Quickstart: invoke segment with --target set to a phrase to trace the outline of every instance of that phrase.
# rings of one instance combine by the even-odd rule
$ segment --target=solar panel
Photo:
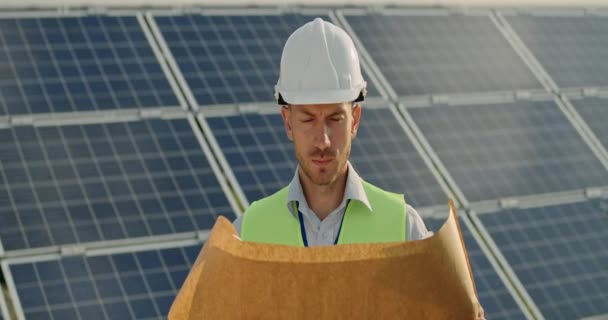
[[[147,250],[123,253],[69,256],[46,258],[31,262],[5,263],[5,273],[10,276],[9,287],[15,288],[14,300],[18,306],[18,311],[27,319],[165,319],[172,303],[201,249],[200,245]]]
[[[193,105],[203,106],[208,105],[261,102],[274,102],[274,87],[278,80],[281,54],[285,42],[290,34],[304,24],[314,19],[316,15],[289,14],[281,15],[236,15],[156,15],[154,19],[163,38],[194,98]],[[364,70],[364,76],[368,83],[369,96],[379,96],[378,91],[369,80]],[[328,15],[320,15],[324,20],[329,21]]]
[[[468,225],[461,216],[459,218],[459,224],[461,229],[474,278],[479,301],[483,308],[487,319],[523,319],[527,318],[523,311],[514,298],[512,289],[508,289],[504,281],[499,275],[495,266],[491,262],[473,235]],[[430,218],[425,217],[424,221],[428,229],[436,232],[444,223],[446,219]]]
[[[424,136],[468,201],[472,202],[580,189],[591,187],[599,187],[608,185],[608,172],[564,115],[554,101],[516,101],[507,103],[409,108],[407,110]]]
[[[0,18],[0,115],[12,115],[37,113],[124,109],[180,105],[146,37],[136,16],[120,16],[92,15],[76,17]]]
[[[608,64],[606,64],[606,52],[608,52],[608,40],[605,36],[608,32],[608,17],[603,17],[590,15],[580,16],[552,16],[548,15],[538,16],[520,14],[504,16],[517,34],[559,87],[589,87],[608,86]]]
[[[151,118],[144,120],[81,125],[37,126],[19,126],[0,130],[0,162],[2,166],[0,173],[0,237],[5,251],[70,244],[170,234],[210,229],[219,214],[234,218],[234,210],[208,159],[187,117],[172,119]]]
[[[597,98],[593,97],[585,97],[585,98],[576,100],[572,99],[570,101],[576,110],[593,132],[598,139],[600,140],[604,147],[604,148],[608,150],[608,126],[606,125],[608,122],[608,99]]]
[[[287,139],[283,123],[277,106],[276,111],[243,113],[224,116],[209,116],[205,118],[217,144],[217,151],[223,155],[246,199],[250,202],[272,194],[287,185],[293,177],[297,163],[291,142]],[[382,188],[396,192],[404,193],[408,203],[418,206],[443,205],[447,202],[446,194],[402,127],[397,114],[386,106],[374,108],[365,106],[362,115],[362,119],[357,136],[352,145],[351,162],[362,178]]]
[[[502,35],[488,16],[442,15],[425,14],[421,15],[412,15],[387,12],[383,14],[345,14],[346,19],[384,76],[399,96],[463,93],[480,93],[529,89],[542,89],[542,86]]]
[[[483,224],[515,273],[546,319],[577,319],[608,313],[608,290],[608,250],[605,245],[608,241],[608,199],[602,199],[524,209],[510,209],[478,215]]]

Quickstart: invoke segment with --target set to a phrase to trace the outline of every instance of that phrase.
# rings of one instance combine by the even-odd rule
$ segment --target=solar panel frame
[[[493,259],[500,266],[503,273],[507,278],[512,287],[516,289],[519,298],[524,300],[528,308],[527,310],[533,314],[535,319],[544,319],[540,310],[523,285],[505,258],[500,251],[490,235],[481,222],[476,211],[469,211],[469,220],[476,225],[479,236],[484,239],[484,244],[492,254]]]
[[[155,39],[154,35],[150,29],[147,25],[144,14],[138,11],[137,18],[151,47],[164,72],[166,77],[180,104],[180,108],[184,110],[189,110],[188,104],[181,91],[178,83],[173,75],[170,67],[166,58],[164,57],[160,47]]]
[[[217,156],[219,162],[225,174],[241,204],[246,208],[251,204],[232,169],[214,134],[207,121],[207,117],[221,117],[251,112],[258,113],[263,115],[279,113],[278,106],[252,106],[244,106],[228,108],[221,106],[217,106],[213,108],[208,108],[198,114],[198,120],[206,137],[207,136],[210,147]],[[413,133],[403,120],[394,105],[387,102],[368,102],[362,108],[388,108],[394,115],[396,120],[414,147],[420,157],[439,185],[445,196],[454,200],[455,197],[451,190],[441,177],[440,173],[435,168],[432,163],[430,158],[424,153],[422,147],[415,138]],[[428,206],[421,206],[416,208],[418,212],[432,212],[441,211],[446,212],[448,205],[439,203]],[[296,163],[295,155],[292,155]],[[252,201],[259,199],[251,199]]]
[[[220,168],[216,162],[214,157],[201,132],[198,128],[194,115],[185,111],[178,109],[171,112],[167,112],[160,114],[153,114],[149,117],[134,116],[128,117],[90,118],[79,118],[60,121],[55,118],[41,120],[33,125],[36,127],[71,125],[103,124],[124,123],[135,122],[148,119],[155,120],[182,120],[187,122],[192,131],[197,142],[201,147],[203,156],[205,156],[210,168],[235,216],[241,215],[241,209],[233,197],[229,187],[223,177]],[[115,246],[129,244],[146,243],[152,240],[165,241],[169,241],[179,239],[187,239],[199,237],[201,232],[205,232],[205,230],[193,230],[184,232],[153,234],[143,236],[101,240],[85,242],[77,242],[65,244],[53,244],[48,246],[36,247],[27,247],[18,249],[8,250],[5,245],[3,256],[10,257],[15,257],[34,254],[42,254],[64,250],[80,250],[83,248],[98,248],[108,246]],[[0,238],[0,249],[4,248]],[[157,152],[161,153],[164,151],[160,150]],[[127,176],[129,172],[124,172]]]
[[[537,319],[545,319],[545,318],[539,307],[517,275],[515,271],[502,252],[480,217],[486,214],[498,213],[502,210],[517,209],[530,209],[579,203],[601,198],[608,198],[608,192],[600,195],[571,194],[564,197],[551,197],[527,199],[518,203],[514,207],[494,208],[482,208],[469,211],[469,215],[472,222],[477,226],[479,234],[485,239],[487,245],[491,250],[495,258],[504,269],[505,273],[511,280],[513,284],[526,301]],[[581,318],[581,320],[588,319],[596,319],[595,315],[589,317]],[[599,315],[599,319],[603,319],[603,315]]]
[[[528,319],[542,319],[532,312],[525,306],[531,302],[524,296],[522,301],[522,297],[518,293],[519,288],[517,282],[511,282],[508,274],[504,272],[499,263],[493,255],[493,249],[487,245],[483,238],[483,236],[479,234],[471,219],[467,213],[461,210],[458,210],[457,215],[459,219],[459,224],[461,229],[466,228],[471,236],[474,240],[486,259],[488,260],[491,266],[521,311],[526,317]],[[442,227],[444,222],[445,224],[446,213],[436,211],[429,214],[422,213],[421,216],[426,223],[430,220],[439,220]],[[486,310],[485,316],[490,320],[491,316]],[[428,228],[430,232],[434,228]],[[474,275],[476,270],[472,269]],[[483,301],[480,302],[483,308]]]
[[[392,113],[396,121],[404,132],[407,139],[413,146],[417,154],[422,160],[426,167],[431,173],[443,192],[443,195],[453,200],[455,196],[443,179],[440,173],[433,164],[431,158],[429,158],[411,129],[403,119],[395,105],[388,103],[385,101],[381,101],[376,103],[366,103],[362,108],[388,108]],[[418,205],[416,207],[419,212],[427,211],[445,210],[448,206],[443,203],[433,203],[435,204],[426,206]]]
[[[512,205],[513,203],[526,202],[535,199],[542,201],[553,198],[566,198],[576,195],[584,195],[590,192],[603,194],[608,191],[608,186],[602,186],[572,190],[561,191],[530,195],[506,196],[494,199],[488,199],[477,201],[469,201],[462,190],[421,130],[408,110],[412,108],[419,108],[434,107],[443,108],[452,106],[485,104],[517,102],[518,100],[511,97],[505,100],[505,98],[499,96],[492,99],[483,98],[471,99],[465,102],[459,101],[446,105],[440,103],[438,107],[428,103],[406,105],[401,102],[398,106],[407,124],[419,139],[422,146],[452,189],[464,208],[484,209],[495,208]],[[568,111],[560,100],[549,95],[542,93],[524,98],[524,101],[528,99],[531,101],[553,101],[557,106],[559,110],[573,127],[581,139],[586,142],[586,145],[603,166],[608,169],[608,162],[604,159],[599,151],[591,145],[585,133],[570,116]]]
[[[191,9],[177,13],[173,11],[161,10],[150,10],[146,12],[146,17],[153,33],[158,42],[163,54],[174,71],[178,82],[182,88],[188,102],[192,107],[194,111],[200,111],[214,105],[214,104],[202,104],[197,101],[195,95],[178,63],[154,17],[163,16],[174,16],[184,14],[197,14],[209,16],[282,16],[287,12],[277,9],[265,8],[237,9]],[[370,69],[367,61],[361,61],[362,74],[367,75],[366,80],[368,84],[368,96],[370,90],[377,91],[378,95],[374,95],[366,97],[366,101],[376,101],[385,99],[387,95],[383,88],[377,84],[377,77]],[[330,22],[340,25],[333,12],[327,9],[303,8],[298,8],[288,12],[312,17],[321,16],[329,19]],[[237,105],[248,105],[252,104],[262,105],[271,104],[276,105],[271,98],[274,92],[268,92],[269,101],[254,102],[239,102],[215,105],[222,105],[227,107]],[[276,61],[277,67],[280,61]]]
[[[224,172],[227,178],[244,208],[248,208],[251,203],[247,198],[234,172],[217,140],[206,119],[207,117],[220,116],[227,116],[244,112],[258,112],[262,114],[265,114],[278,112],[276,105],[260,107],[252,105],[239,108],[232,108],[232,110],[225,108],[220,109],[216,108],[211,109],[207,109],[203,112],[198,113],[197,117],[204,133],[208,138],[209,144],[211,148],[215,153]]]
[[[370,69],[372,70],[391,101],[406,102],[413,101],[417,102],[433,100],[437,99],[442,100],[450,99],[459,100],[467,100],[470,96],[483,97],[489,97],[502,96],[506,94],[511,94],[514,90],[505,90],[482,92],[457,92],[447,93],[433,92],[426,94],[404,95],[399,95],[378,66],[361,40],[348,21],[346,16],[360,16],[370,14],[379,14],[389,16],[417,16],[421,17],[430,16],[434,17],[447,16],[455,13],[455,10],[445,9],[437,9],[425,8],[421,9],[413,8],[394,8],[377,10],[372,12],[364,9],[349,8],[347,9],[336,9],[336,17],[351,36],[361,55],[366,62],[370,64]],[[458,11],[456,14],[474,17],[485,16],[490,20],[492,26],[496,28],[497,34],[503,38],[513,50],[513,52],[521,61],[524,69],[528,69],[537,86],[536,88],[522,88],[515,91],[520,92],[546,92],[548,88],[533,70],[533,67],[522,53],[516,49],[508,35],[501,26],[495,19],[493,13],[488,9],[471,9],[464,12]]]
[[[80,252],[65,254],[48,254],[5,259],[0,262],[2,271],[6,277],[8,292],[12,300],[17,319],[26,320],[24,307],[20,298],[16,281],[11,270],[11,266],[20,264],[52,262],[66,259],[82,257],[84,259],[110,257],[123,254],[137,254],[156,253],[160,255],[163,250],[191,250],[193,246],[202,248],[208,237],[208,233],[202,233],[200,237],[196,239],[140,244],[135,244],[119,247],[94,248]],[[145,271],[139,265],[137,272],[132,271],[128,273],[142,277],[145,293],[139,292],[135,295],[127,293],[125,284],[119,284],[123,297],[130,300],[120,300],[116,298],[111,298],[112,302],[121,302],[129,304],[129,313],[133,318],[134,315],[130,305],[131,301],[142,296],[151,300],[155,298],[155,290],[149,286]],[[89,277],[94,274],[93,270],[89,270],[87,280],[92,283],[96,292],[97,300],[96,304],[87,303],[87,305],[100,306],[104,300],[96,283],[98,279]],[[167,266],[167,261],[161,261],[163,274],[165,274],[172,269],[176,266]],[[186,266],[189,273],[196,259],[196,255],[189,262],[186,256]],[[81,306],[75,304],[73,294],[70,294],[72,301],[68,302],[74,310]],[[68,293],[72,290],[69,282],[59,282],[66,286]],[[175,283],[175,296],[183,283]],[[113,272],[116,280],[120,282],[119,273]],[[62,271],[64,280],[71,276]],[[118,272],[115,262],[111,262],[114,270]],[[159,307],[156,303],[151,306],[157,311]],[[171,275],[167,275],[169,282],[173,282]],[[78,319],[88,319],[77,314]],[[107,273],[103,275],[103,279],[108,279]],[[44,282],[37,280],[41,287]],[[45,307],[50,306],[47,300]],[[82,280],[82,274],[77,277]],[[138,259],[135,264],[140,264]],[[113,319],[108,316],[106,319]],[[159,257],[164,260],[163,256]]]
[[[587,135],[590,145],[597,149],[604,159],[608,159],[608,131],[601,127],[601,115],[588,113],[582,109],[590,108],[585,105],[585,100],[593,100],[590,102],[600,101],[604,102],[607,110],[608,110],[608,91],[601,91],[587,95],[578,93],[572,94],[567,94],[561,95],[565,105],[570,111],[570,116],[581,128]],[[594,117],[600,117],[599,122],[597,118],[591,118]]]
[[[38,118],[55,118],[102,115],[108,113],[128,114],[126,115],[142,112],[154,112],[177,109],[188,110],[188,106],[167,64],[150,31],[146,25],[143,14],[138,10],[123,9],[107,10],[97,13],[95,11],[77,10],[64,11],[53,11],[45,10],[0,12],[0,19],[49,18],[81,18],[90,16],[129,17],[135,18],[153,53],[155,61],[159,65],[166,80],[178,104],[173,106],[162,105],[149,107],[140,107],[134,106],[125,108],[115,107],[107,109],[80,111],[76,110],[61,112],[54,111],[42,113],[30,113],[11,115],[12,114],[0,115],[0,123],[9,123],[16,120],[19,123],[19,118],[23,118],[27,121]],[[148,70],[143,70],[144,74]]]

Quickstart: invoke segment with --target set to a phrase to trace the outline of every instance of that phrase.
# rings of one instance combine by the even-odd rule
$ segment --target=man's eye
[[[340,117],[335,117],[330,119],[333,121],[334,121],[338,122],[342,120],[344,118]]]
[[[308,123],[306,122],[310,122],[313,120],[311,119],[307,118],[305,119],[301,119],[301,122]]]

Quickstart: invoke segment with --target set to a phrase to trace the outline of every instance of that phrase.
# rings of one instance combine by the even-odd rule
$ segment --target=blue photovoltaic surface
[[[398,96],[435,94],[491,92],[497,91],[531,89],[542,89],[542,86],[492,22],[488,16],[466,16],[460,15],[438,16],[424,15],[418,16],[369,14],[371,15],[346,15],[348,22]]]
[[[480,303],[484,309],[485,315],[487,319],[525,319],[525,316],[521,309],[492,265],[473,236],[465,223],[460,219],[459,223],[465,243],[466,248],[471,266]],[[445,219],[425,218],[424,221],[429,230],[435,232],[445,223]]]
[[[467,199],[471,202],[571,190],[608,185],[608,172],[553,101],[518,101],[513,103],[433,107],[423,108],[408,108],[408,111]]]
[[[608,313],[608,267],[608,250],[606,246],[608,242],[608,203],[606,199],[527,209],[512,209],[478,215],[500,250],[546,319],[577,319]]]
[[[210,229],[219,214],[234,218],[234,213],[188,121],[184,118],[170,120],[152,119],[139,121],[98,124],[39,127],[23,126],[0,130],[0,226],[0,235],[5,251],[77,243],[167,234]]]
[[[317,16],[294,14],[285,15],[230,15],[226,16],[202,15],[155,16],[155,20],[178,66],[195,98],[198,105],[207,105],[256,102],[274,102],[274,87],[278,80],[281,54],[285,42],[291,33],[304,24],[312,20]],[[378,92],[364,72],[365,79],[368,83],[368,96],[379,96]],[[321,16],[324,20],[329,21],[328,16]]]
[[[86,16],[78,17],[0,19],[0,115],[118,109],[145,107],[178,106],[178,101],[135,16]]]
[[[10,264],[10,271],[17,289],[17,295],[23,309],[25,318],[29,320],[46,319],[80,319],[84,320],[97,319],[166,319],[170,306],[193,264],[201,248],[200,244],[185,247],[93,256],[74,256],[30,263]]]
[[[604,148],[608,149],[608,99],[589,97],[579,100],[570,99],[571,103],[593,132],[602,143]]]
[[[444,205],[447,197],[437,181],[408,138],[392,112],[387,108],[364,108],[357,136],[352,145],[351,162],[363,179],[384,189],[405,194],[407,202],[415,206]],[[291,142],[287,138],[282,120],[277,107],[277,112],[273,114],[248,113],[223,117],[208,117],[207,121],[240,186],[250,202],[271,194],[288,184],[293,177],[297,163]]]
[[[286,136],[281,116],[277,106],[277,112],[272,114],[247,113],[222,117],[207,117],[206,120],[219,146],[245,195],[250,202],[272,194],[287,185],[293,177],[297,162],[291,143]]]
[[[608,66],[606,62],[608,49],[608,17],[603,17],[588,15],[576,17],[556,16],[513,15],[506,17],[509,23],[559,87],[589,87],[608,86]]]

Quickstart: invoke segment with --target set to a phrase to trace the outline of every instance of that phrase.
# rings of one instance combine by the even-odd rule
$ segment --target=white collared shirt
[[[299,214],[294,210],[294,201],[302,214],[305,227],[308,246],[316,246],[333,245],[337,236],[346,207],[348,200],[361,202],[373,212],[362,184],[361,179],[350,163],[348,162],[348,168],[346,185],[343,199],[339,206],[330,213],[325,219],[321,221],[308,205],[301,185],[297,168],[288,188],[288,197],[286,205],[291,214],[297,219]],[[427,230],[423,221],[415,209],[407,204],[406,211],[406,230],[407,240],[417,240],[425,238],[433,234]],[[233,223],[240,235],[240,233],[243,217],[242,215],[235,219]]]

